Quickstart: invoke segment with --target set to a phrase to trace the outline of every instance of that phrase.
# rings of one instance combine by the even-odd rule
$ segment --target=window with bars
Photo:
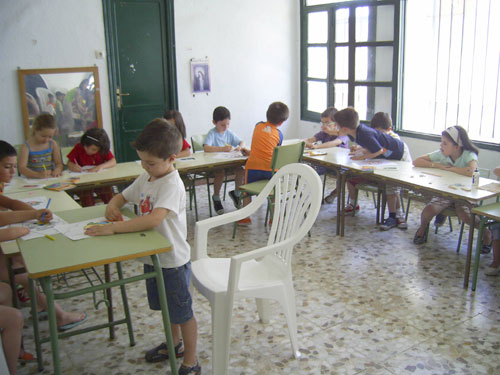
[[[460,125],[467,129],[472,140],[498,145],[500,141],[500,97],[499,93],[500,53],[500,1],[492,0],[407,0],[405,18],[404,64],[401,129],[405,131],[439,135],[447,126]]]
[[[394,118],[397,109],[396,100],[398,69],[399,25],[399,0],[332,1],[318,0],[305,0],[302,5],[301,25],[302,29],[302,84],[301,88],[302,110],[302,118],[313,121],[319,119],[319,114],[328,106],[334,106],[339,109],[351,106],[356,108],[362,120],[370,120],[374,113],[381,111],[391,113]]]

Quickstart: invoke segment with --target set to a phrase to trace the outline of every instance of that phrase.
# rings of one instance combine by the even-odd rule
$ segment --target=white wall
[[[179,107],[186,123],[188,135],[206,133],[212,126],[212,113],[214,108],[221,105],[227,107],[231,112],[231,129],[249,144],[255,123],[265,119],[265,113],[269,104],[275,101],[282,101],[290,107],[291,113],[289,120],[281,127],[286,137],[294,137],[299,118],[299,2],[287,0],[183,0],[175,2],[175,22]],[[190,87],[190,58],[204,58],[206,55],[210,62],[212,90],[210,94],[197,94],[193,97]]]
[[[17,77],[17,69],[54,68],[86,66],[97,65],[99,71],[104,129],[111,135],[111,117],[109,107],[109,94],[106,61],[95,59],[95,50],[105,51],[105,46],[102,5],[100,0],[40,0],[36,1],[26,0],[0,0],[0,49],[1,53],[0,78],[0,86],[3,94],[0,103],[0,112],[2,116],[0,123],[0,138],[14,144],[18,144],[24,142],[24,134]]]
[[[281,0],[183,0],[175,2],[175,21],[179,106],[187,124],[188,135],[204,133],[210,129],[213,109],[220,105],[228,107],[232,114],[231,128],[250,144],[254,123],[265,119],[265,111],[272,101],[283,101],[291,108],[291,117],[282,129],[287,137],[293,137],[299,118],[299,5],[297,1]],[[0,0],[0,49],[2,56],[2,63],[0,67],[0,84],[4,93],[0,108],[3,117],[0,123],[1,138],[15,144],[23,142],[24,136],[16,69],[69,67],[97,65],[99,69],[104,129],[111,135],[111,118],[109,106],[109,91],[106,61],[95,59],[95,50],[106,51],[101,0],[18,0],[14,1]],[[191,58],[204,58],[206,55],[210,60],[212,91],[208,96],[204,94],[192,96],[190,86],[189,62]]]

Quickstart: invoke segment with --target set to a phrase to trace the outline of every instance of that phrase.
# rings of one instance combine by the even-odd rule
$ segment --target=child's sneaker
[[[220,200],[220,199],[217,200],[213,197],[212,197],[214,208],[217,214],[220,215],[224,214],[224,209]]]
[[[239,207],[239,197],[237,195],[235,190],[231,190],[233,191],[229,191],[228,194],[231,199],[232,200],[235,207],[236,208],[238,209]]]
[[[183,364],[180,367],[178,371],[178,375],[187,375],[191,374],[196,375],[200,375],[201,373],[201,367],[198,362],[193,366],[192,367],[188,367]]]
[[[346,205],[344,210],[346,213],[350,213],[354,211],[354,206],[350,203]],[[359,205],[356,205],[356,211],[359,211],[360,209]]]
[[[156,347],[146,352],[145,358],[147,362],[154,363],[164,361],[169,359],[168,348],[166,343],[162,343]],[[176,358],[184,357],[184,349],[182,339],[174,348]]]
[[[396,219],[397,221],[397,227],[404,230],[408,229],[408,225],[406,221],[402,218],[397,217]]]
[[[500,274],[500,265],[499,267],[495,267],[487,266],[484,272],[485,275],[490,276],[496,276]]]
[[[249,217],[242,219],[237,222],[238,224],[245,225],[250,225],[252,222],[250,217]]]
[[[385,221],[380,227],[380,230],[384,230],[385,231],[389,230],[398,226],[397,221],[397,219],[393,217],[388,217]]]

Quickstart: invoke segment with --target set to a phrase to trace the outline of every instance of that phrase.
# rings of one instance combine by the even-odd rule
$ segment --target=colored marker
[[[46,213],[45,211],[43,214],[42,212],[42,215],[40,219],[40,222],[42,222],[42,224]],[[51,198],[50,197],[47,203],[46,208],[47,209],[48,209],[51,202]]]
[[[53,236],[46,234],[45,237],[53,241],[55,241],[55,238]]]

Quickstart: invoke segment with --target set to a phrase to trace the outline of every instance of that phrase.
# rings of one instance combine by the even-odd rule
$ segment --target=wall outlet
[[[96,49],[95,54],[96,59],[104,59],[104,52],[101,50],[97,50]]]

